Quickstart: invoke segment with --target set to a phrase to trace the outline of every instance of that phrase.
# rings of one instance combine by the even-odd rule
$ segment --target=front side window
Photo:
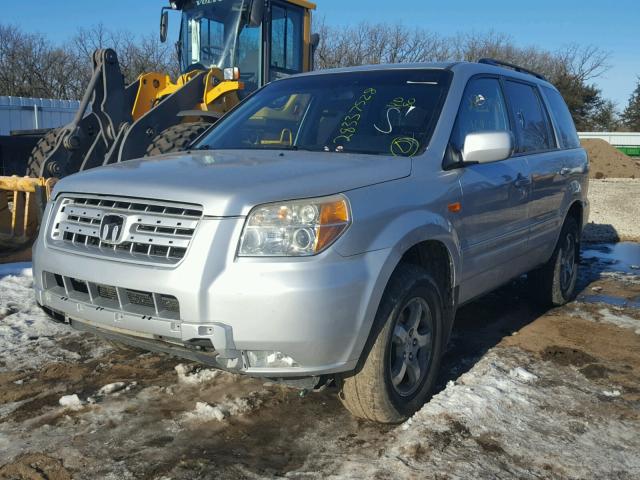
[[[548,87],[542,87],[543,92],[549,104],[550,108],[556,127],[559,139],[563,148],[571,149],[580,147],[580,143],[573,120],[568,108],[561,95],[558,91]]]
[[[197,148],[224,149],[283,149],[341,153],[360,153],[376,155],[415,156],[426,149],[439,116],[452,74],[442,70],[388,70],[375,72],[360,72],[303,76],[271,83],[246,101],[216,125],[208,136],[201,141]]]
[[[465,138],[470,133],[505,131],[510,131],[508,115],[506,105],[498,78],[478,78],[470,80],[465,89],[451,137],[449,148],[449,154],[453,163],[461,161]]]
[[[518,153],[530,153],[552,149],[555,143],[552,139],[548,119],[540,98],[535,87],[523,83],[507,80],[505,83],[506,94],[514,116],[515,126],[515,130],[518,140]]]

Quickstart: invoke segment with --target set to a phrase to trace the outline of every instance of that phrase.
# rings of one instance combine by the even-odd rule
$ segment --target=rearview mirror
[[[513,142],[511,133],[506,131],[495,131],[491,132],[482,132],[466,134],[462,155],[464,162],[484,163],[503,160],[509,158],[513,149]]]
[[[168,11],[163,8],[162,13],[161,11],[160,28],[160,40],[162,43],[166,42],[167,38],[168,30]]]

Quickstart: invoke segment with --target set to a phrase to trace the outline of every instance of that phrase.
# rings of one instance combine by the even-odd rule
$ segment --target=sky
[[[595,82],[606,98],[613,100],[620,108],[624,108],[640,74],[640,0],[618,0],[614,2],[587,0],[483,0],[316,0],[318,7],[316,15],[324,18],[329,25],[344,26],[364,21],[401,23],[412,28],[417,26],[446,35],[469,32],[496,32],[509,34],[518,46],[532,45],[552,50],[574,43],[581,45],[595,45],[610,54],[610,69]],[[168,4],[168,0],[60,0],[54,3],[46,0],[4,1],[0,23],[16,25],[28,31],[42,33],[54,41],[61,42],[73,35],[77,29],[101,22],[110,28],[137,31],[145,34],[158,31],[160,7]],[[175,35],[178,28],[178,16],[170,18],[170,29]]]

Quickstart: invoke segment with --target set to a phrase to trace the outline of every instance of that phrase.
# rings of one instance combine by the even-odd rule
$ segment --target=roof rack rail
[[[505,67],[510,68],[518,72],[532,75],[542,80],[547,80],[544,76],[538,73],[528,69],[519,66],[514,64],[503,61],[490,58],[482,58],[477,61],[478,63],[496,66],[501,67]]]

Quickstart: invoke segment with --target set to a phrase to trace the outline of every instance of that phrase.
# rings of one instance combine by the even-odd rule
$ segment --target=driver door
[[[467,165],[461,168],[459,178],[462,194],[461,211],[456,215],[457,230],[461,233],[462,264],[461,301],[467,300],[493,289],[519,273],[521,258],[526,252],[528,237],[528,225],[527,204],[531,187],[526,157],[512,156],[505,160]],[[499,79],[491,77],[477,77],[470,80],[465,90],[450,142],[449,151],[461,152],[466,134],[490,131],[511,131],[509,115]]]

